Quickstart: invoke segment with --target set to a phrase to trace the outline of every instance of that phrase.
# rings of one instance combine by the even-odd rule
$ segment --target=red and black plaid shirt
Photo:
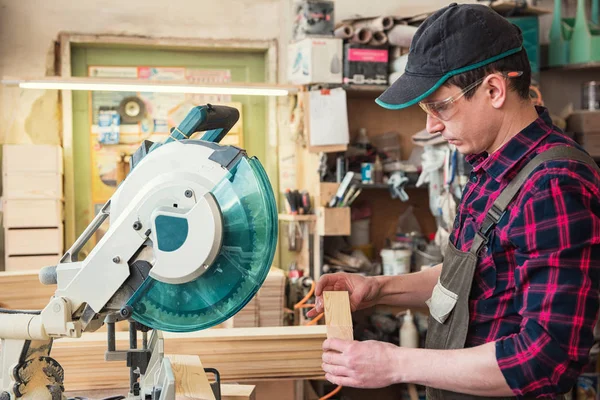
[[[538,167],[516,197],[491,235],[489,244],[481,251],[470,297],[470,323],[466,347],[471,347],[495,340],[497,361],[508,383],[516,396],[549,396],[570,390],[588,360],[599,306],[600,258],[600,176],[585,164],[574,161],[549,161]],[[578,146],[553,125],[546,110],[538,107],[539,118],[491,155],[484,154],[467,156],[467,161],[473,165],[473,171],[464,192],[450,240],[461,251],[469,251],[476,231],[481,226],[488,210],[501,192],[522,167],[537,154],[557,145]]]

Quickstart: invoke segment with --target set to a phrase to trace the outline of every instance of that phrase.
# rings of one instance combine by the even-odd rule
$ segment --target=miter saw
[[[193,108],[184,120],[163,143],[144,142],[131,158],[131,172],[83,233],[55,266],[45,268],[40,273],[41,283],[58,285],[55,294],[42,311],[0,310],[0,400],[25,399],[64,399],[63,371],[59,363],[49,356],[53,340],[66,337],[77,338],[84,332],[95,331],[106,322],[108,329],[107,360],[126,360],[131,369],[130,399],[175,399],[174,379],[169,360],[164,358],[161,331],[188,332],[209,328],[230,318],[251,300],[265,280],[273,259],[277,238],[277,212],[273,192],[265,171],[256,158],[249,158],[243,149],[218,144],[239,118],[238,110],[230,107],[205,105]],[[122,352],[115,349],[115,321],[130,320],[130,349]],[[78,260],[78,253],[108,217],[110,228],[82,262]],[[144,334],[143,348],[136,348],[138,330]],[[198,140],[189,138],[197,132],[204,132]],[[151,330],[149,341],[146,333]]]

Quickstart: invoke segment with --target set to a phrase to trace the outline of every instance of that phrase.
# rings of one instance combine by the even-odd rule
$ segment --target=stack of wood
[[[276,268],[272,268],[257,295],[259,307],[258,318],[260,327],[283,326],[284,314],[285,290],[286,277],[282,269]]]
[[[324,373],[321,368],[322,344],[326,337],[326,326],[297,326],[291,327],[212,329],[186,334],[164,333],[164,354],[198,355],[204,366],[216,368],[225,382],[280,378],[316,379],[322,378]],[[62,339],[55,341],[51,355],[61,364],[65,371],[65,390],[103,389],[128,386],[129,372],[125,362],[104,362],[104,354],[107,346],[105,333],[90,333],[78,339]],[[116,332],[117,349],[127,349],[129,336],[127,332]]]
[[[256,295],[249,303],[232,318],[232,327],[237,328],[242,328],[259,327],[259,307]]]
[[[63,252],[63,164],[61,147],[48,145],[3,145],[3,220],[5,239],[5,271],[38,270],[42,267],[56,264]]]

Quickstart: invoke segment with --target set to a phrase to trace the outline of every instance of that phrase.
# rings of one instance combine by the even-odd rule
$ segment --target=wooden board
[[[349,297],[349,293],[346,291],[325,291],[323,295],[325,316],[327,329],[327,339],[336,338],[347,340],[354,340],[353,335],[353,331],[352,318]]]
[[[176,396],[176,400],[216,400],[205,372],[199,357],[190,355],[170,355],[164,354],[171,362],[172,370],[175,378]]]
[[[221,400],[256,400],[256,386],[249,384],[221,384]],[[66,392],[65,395],[69,398],[74,398],[79,397],[93,399],[101,399],[108,398],[120,395],[126,395],[129,389],[125,388],[115,388],[104,390],[72,391]]]
[[[5,271],[35,271],[37,276],[37,271],[46,266],[56,265],[59,261],[61,257],[60,253],[55,255],[11,256],[5,256]],[[0,296],[0,303],[2,300],[2,296]],[[27,291],[30,288],[23,288]]]
[[[57,227],[63,224],[63,204],[61,200],[55,199],[9,199],[3,198],[3,226],[6,228],[20,228],[43,227]]]
[[[0,307],[12,309],[41,310],[46,306],[56,290],[56,285],[43,285],[39,280],[38,271],[24,271],[22,272],[0,272]]]
[[[166,354],[179,354],[199,356],[204,366],[217,368],[224,382],[236,382],[260,379],[323,377],[323,372],[321,368],[322,343],[326,336],[326,326],[211,329],[198,332],[183,334],[164,333]],[[102,333],[89,333],[78,339],[62,339],[54,342],[52,356],[65,368],[65,387],[70,390],[106,389],[112,387],[127,387],[129,375],[125,362],[104,362],[104,353],[106,349],[106,336]],[[116,332],[117,349],[128,348],[128,332]]]
[[[23,144],[21,145],[3,145],[3,151],[2,168],[3,174],[10,174],[20,172],[54,173],[59,174],[63,173],[62,149],[60,146],[48,145],[39,145]]]
[[[56,228],[24,229],[5,229],[5,254],[10,256],[15,255],[42,255],[59,254],[63,252],[63,232],[62,225]]]
[[[3,175],[3,197],[14,199],[63,199],[63,176],[55,173],[12,173]]]

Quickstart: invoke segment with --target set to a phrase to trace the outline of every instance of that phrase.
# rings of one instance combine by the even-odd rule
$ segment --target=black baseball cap
[[[522,31],[488,6],[477,4],[452,4],[439,10],[427,18],[420,26],[413,37],[404,74],[393,83],[376,101],[382,107],[394,110],[402,109],[415,104],[430,95],[452,76],[480,67],[519,52],[523,49]]]

